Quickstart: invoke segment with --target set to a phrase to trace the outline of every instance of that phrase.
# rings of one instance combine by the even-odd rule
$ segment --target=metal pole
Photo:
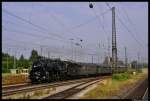
[[[100,63],[100,51],[98,57],[99,65]],[[99,52],[100,50],[100,43],[98,44],[99,48]]]
[[[117,73],[117,53],[116,40],[116,32],[115,19],[115,7],[112,7],[112,72],[116,71]]]
[[[93,54],[92,56],[92,65],[93,63]]]
[[[72,54],[71,58],[73,61],[73,44],[72,40],[73,40],[75,39],[71,39],[70,38],[71,42]]]
[[[41,57],[42,55],[42,46],[40,46],[41,50]]]
[[[48,58],[50,58],[50,52],[48,50]]]
[[[110,41],[108,36],[108,65],[110,65],[110,43],[109,45]]]
[[[128,62],[127,57],[126,46],[125,48],[125,63],[126,69],[128,69],[127,66],[128,68],[127,64],[127,60]]]
[[[104,50],[103,55],[104,53],[103,57],[105,61],[105,55],[106,55],[105,51],[105,47],[103,43],[103,48]]]
[[[16,58],[15,60],[16,55],[16,51],[15,50],[14,61],[14,70],[16,68],[17,70],[16,65]]]
[[[72,61],[73,59],[73,42],[71,41],[72,53]]]
[[[138,66],[139,68],[140,58],[140,53],[138,51],[137,55],[138,57],[137,68],[138,69],[139,69]]]
[[[7,56],[7,72],[8,70],[8,55]],[[7,49],[7,54],[8,54],[8,50]]]
[[[76,47],[74,47],[74,61],[76,61]]]

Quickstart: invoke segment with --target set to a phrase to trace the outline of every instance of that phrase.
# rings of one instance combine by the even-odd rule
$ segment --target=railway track
[[[72,96],[77,93],[83,90],[93,84],[99,82],[99,80],[91,80],[84,82],[73,87],[63,91],[49,96],[42,99],[66,99],[71,96]]]
[[[37,86],[35,85],[42,85],[47,84],[49,83],[36,84],[32,84],[29,82],[27,83],[23,83],[19,84],[9,85],[5,86],[7,85],[2,86],[2,90],[5,91],[13,89],[11,90],[13,90],[26,87],[31,86],[35,86],[33,85]],[[63,82],[68,82],[73,80],[65,80],[67,81],[52,82],[51,84],[59,83],[60,82],[60,83]],[[77,79],[76,79],[74,81],[78,80],[77,81],[79,80]],[[85,77],[84,79],[86,79]]]
[[[148,100],[148,88],[147,88],[142,98],[144,100]]]
[[[76,80],[72,80],[60,82],[56,82],[48,84],[48,83],[45,84],[31,85],[32,84],[24,85],[15,86],[13,87],[14,86],[6,87],[3,89],[2,90],[2,97],[10,96],[11,95],[18,94],[24,92],[29,92],[37,90],[44,89],[48,87],[56,87],[64,85],[67,85],[79,82],[84,82],[89,80],[93,80],[101,77],[97,77],[95,78],[85,78],[87,79],[83,78],[85,79]],[[14,88],[11,88],[12,87]]]
[[[149,93],[147,91],[148,87],[147,89],[148,85],[148,78],[145,79],[139,84],[131,90],[123,97],[121,98],[126,99],[141,99],[145,98],[147,93]]]
[[[13,89],[26,87],[32,85],[31,83],[21,83],[23,84],[18,84],[12,85],[2,86],[2,89],[3,91],[6,90],[4,91],[8,90]]]

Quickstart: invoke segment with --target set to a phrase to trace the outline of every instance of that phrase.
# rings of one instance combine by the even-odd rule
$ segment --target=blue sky
[[[12,55],[16,54],[17,58],[22,54],[27,58],[29,57],[32,49],[37,49],[40,55],[42,46],[42,55],[48,56],[48,50],[51,57],[60,57],[63,59],[71,59],[73,48],[73,60],[80,61],[91,62],[91,54],[96,54],[92,56],[94,57],[94,62],[98,62],[98,57],[100,61],[103,61],[105,56],[108,55],[108,38],[110,41],[110,48],[111,46],[112,16],[111,10],[109,10],[105,2],[92,2],[95,8],[91,9],[89,7],[89,2],[3,2],[2,5],[2,52],[8,52]],[[140,52],[140,61],[147,61],[148,55],[148,2],[108,2],[110,6],[116,6],[116,30],[117,38],[118,58],[124,61],[124,47],[127,47],[127,54],[130,62],[137,59],[137,53]],[[71,43],[70,39],[74,39],[72,43],[78,43],[82,45],[82,48]],[[119,17],[127,27],[129,31],[119,22]],[[19,20],[19,18],[27,20],[25,21]],[[81,38],[84,41],[79,42]],[[12,17],[10,13],[14,15]],[[20,16],[17,18],[14,16]],[[30,24],[26,22],[28,21]],[[7,10],[9,13],[8,15]],[[111,47],[110,52],[111,54]]]

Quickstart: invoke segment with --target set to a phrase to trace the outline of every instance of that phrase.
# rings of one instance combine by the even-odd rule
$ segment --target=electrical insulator
[[[91,3],[89,3],[89,7],[92,8],[93,8],[93,4]]]

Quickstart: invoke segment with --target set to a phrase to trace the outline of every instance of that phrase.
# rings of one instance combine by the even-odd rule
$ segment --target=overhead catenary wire
[[[36,24],[32,23],[32,22],[21,17],[16,15],[17,14],[15,14],[4,9],[2,9],[5,13],[9,14],[9,15],[19,19],[35,27],[42,30],[43,31],[54,36],[58,38],[65,39],[65,38],[55,33],[49,32],[50,31]]]
[[[4,27],[3,26],[5,32],[6,31],[13,33],[11,32],[14,32],[20,34],[26,35],[34,37],[39,38],[43,40],[44,38],[44,40],[47,39],[54,39],[52,40],[57,41],[58,39],[57,40],[54,38],[53,38],[46,36],[38,35],[31,33],[29,33],[21,31],[11,30],[9,28],[9,30]],[[39,45],[42,46],[51,47],[47,45],[43,45],[35,43],[34,44],[33,42],[29,44],[33,44],[39,46]],[[68,42],[61,40],[58,41],[63,42],[69,43]],[[15,41],[20,43],[20,41],[15,40]],[[27,43],[25,42],[23,41],[23,43]]]
[[[19,17],[9,12],[7,12],[7,13],[16,17],[28,23],[33,25],[34,26],[36,25],[31,22]],[[38,26],[38,28],[41,28],[41,27]],[[37,25],[36,26],[37,28]],[[44,28],[42,28],[42,29],[43,29]]]
[[[112,10],[112,8],[107,1],[106,3],[105,1],[106,6],[110,9]],[[124,46],[126,46],[125,44]],[[120,41],[121,41],[121,40],[120,39]],[[122,44],[123,44],[123,43],[122,42]]]
[[[23,50],[25,49],[29,50],[30,49],[35,49],[35,47],[33,48],[27,46],[25,47],[21,45],[13,45],[7,44],[7,47],[11,47]],[[14,39],[6,38],[9,40],[15,41],[21,43],[26,44],[28,43],[27,42],[15,40]],[[61,52],[61,54],[65,52],[58,51],[54,51],[50,50],[52,52],[50,53],[55,53],[60,54]],[[40,46],[38,45],[42,46],[41,44],[33,43],[31,44],[27,44],[29,45],[37,45]],[[84,55],[88,55],[89,52],[84,52]],[[97,55],[95,54],[97,53],[93,52],[95,53],[91,52],[89,53]],[[51,48],[49,46],[45,45],[43,46],[47,47]],[[69,53],[67,52],[66,52],[67,54]],[[6,44],[6,43],[5,42],[5,44]],[[6,46],[5,45],[5,47],[6,47]],[[28,47],[28,48],[27,49],[27,47]]]
[[[68,30],[72,30],[83,26],[86,25],[92,21],[99,19],[100,18],[96,16],[82,23],[71,28]],[[103,16],[107,13],[109,12],[107,11],[111,11],[109,9],[99,14],[99,16]]]
[[[20,32],[22,35],[24,32],[25,36],[27,32],[27,36],[31,37],[29,36],[36,38],[37,37],[38,38],[39,37],[39,39],[50,39],[55,40],[56,38],[56,41],[59,40],[63,42],[69,43],[69,42],[68,38],[64,38],[65,36],[62,37],[61,33],[60,36],[57,32],[58,36],[52,35],[52,37],[51,37],[47,35],[46,37],[45,33],[47,33],[49,33],[47,29],[46,28],[42,29],[41,29],[36,26],[37,30],[38,31],[38,30],[42,30],[43,33],[44,31],[44,34],[40,35],[38,35],[38,32],[36,36],[36,34],[32,33],[30,33],[29,29],[28,32],[24,31],[25,30],[20,31],[16,30],[10,30],[9,28],[5,29],[7,28],[4,28],[5,32],[7,30],[8,32],[8,29],[10,33],[11,31],[14,32],[16,31],[17,32],[15,33]],[[79,37],[81,36],[76,36],[74,32],[72,33],[73,30],[77,28],[79,28],[90,23],[91,22],[97,20],[102,20],[98,18],[100,18],[100,17],[96,17],[98,16],[94,17],[90,19],[89,19],[82,23],[78,25],[71,28],[67,28],[63,27],[68,31],[66,31],[68,34],[71,33],[75,36],[73,37]],[[59,25],[64,26],[65,26],[65,23],[61,22],[61,18],[60,21],[58,18],[58,23],[63,23]],[[103,30],[105,30],[106,26],[105,27],[104,23],[101,22],[102,24],[103,25],[99,24],[101,25]],[[52,17],[55,19],[56,16],[56,22],[57,20],[57,15]],[[34,22],[30,21],[32,19],[27,20],[29,21],[34,24]],[[94,51],[94,47],[90,47],[92,51],[93,49]],[[102,15],[103,19],[104,22],[104,15]],[[133,35],[132,38],[134,36],[135,38],[135,39],[137,38]],[[99,16],[99,14],[97,14],[97,12],[95,13]],[[133,30],[128,29],[131,31]],[[32,25],[31,29],[33,27]],[[90,53],[95,53],[93,52],[92,52]],[[41,27],[43,28],[42,25]],[[19,44],[19,39],[18,42]],[[28,19],[24,19],[26,20]],[[88,22],[89,20],[90,22]],[[84,45],[83,47],[85,47]],[[88,46],[87,48],[89,48]],[[88,49],[87,51],[89,51]],[[72,32],[69,32],[70,31]]]
[[[51,13],[50,12],[51,17],[58,23],[60,24],[58,25],[60,25],[64,28],[66,29],[67,33],[71,33],[71,34],[75,35],[72,31],[68,32],[67,30],[68,30],[65,26],[65,25],[60,19],[59,20],[57,16]],[[50,9],[52,13],[52,10],[50,8],[49,11],[46,7],[45,11],[46,10],[49,12]],[[81,39],[83,39],[77,36],[75,36],[76,38]],[[44,5],[44,7],[45,7],[45,6]],[[53,11],[53,13],[54,13],[54,12]],[[48,12],[48,14],[49,14],[49,13]]]
[[[39,38],[43,40],[44,39],[51,39],[55,41],[58,41],[68,43],[68,41],[60,39],[53,37],[42,35],[37,34],[29,32],[20,31],[16,30],[13,29],[13,30],[9,28],[9,29],[5,27],[4,26],[5,25],[1,25],[4,27],[1,28],[5,29],[2,31],[14,32],[18,34],[21,34],[30,36],[35,37],[39,39]],[[16,23],[12,23],[12,22],[10,23],[14,25]],[[6,22],[9,23],[9,21]],[[75,43],[74,42],[74,44],[75,44]]]
[[[48,33],[50,32],[46,29],[42,27],[31,22],[25,19],[14,14],[4,9],[3,10],[4,12],[8,14],[21,20],[29,24],[30,24],[39,29],[42,29],[40,30],[45,32],[43,33],[47,33],[52,35],[55,36],[55,37],[63,40],[69,42],[69,40],[55,33],[50,33],[52,32]],[[75,42],[72,43],[75,44]]]
[[[6,11],[9,15],[14,16],[23,21],[28,23],[41,29],[42,28],[43,31],[45,28],[43,29],[44,28],[39,26],[37,25],[36,25],[29,21],[20,17],[13,14],[7,11]]]
[[[141,46],[144,48],[143,44],[142,44],[138,41],[134,35],[128,28],[124,23],[119,17],[120,16],[117,16],[119,21],[120,21],[120,22],[124,27],[130,34],[133,38],[138,44],[141,48]]]
[[[16,33],[23,34],[23,35],[29,35],[33,37],[38,37],[38,38],[46,39],[46,38],[49,39],[49,37],[45,36],[36,35],[32,33],[23,32],[23,31],[10,30],[10,29],[9,30],[7,28],[3,27],[4,28],[4,31],[8,31],[8,32],[16,32]],[[33,44],[38,46],[40,45],[40,46],[46,46],[49,47],[49,46],[46,45],[41,45],[41,44],[33,43],[33,42],[29,44]],[[20,43],[20,41],[18,41],[13,39],[9,39],[9,40],[13,40]],[[93,50],[92,48],[91,49],[90,48],[85,48],[87,50],[87,49]],[[26,42],[23,41],[23,43],[25,43],[26,44]],[[55,40],[55,39],[54,39]],[[61,40],[60,40],[61,41]],[[21,42],[22,42],[22,41]]]
[[[6,23],[9,24],[17,26],[19,26],[19,27],[16,28],[23,27],[24,28],[28,28],[28,30],[31,29],[37,31],[39,30],[36,30],[30,27],[23,24],[20,26],[20,25],[20,24],[12,21],[3,19],[3,23],[6,24]]]
[[[139,45],[143,47],[144,47],[136,38],[133,34],[124,23],[117,14],[116,14],[118,18],[119,21],[130,34],[132,37],[138,44]],[[111,7],[107,1],[106,3],[107,7],[111,8]]]
[[[117,17],[119,17],[118,19],[119,21],[122,25],[126,30],[127,30],[128,34],[129,32],[132,37],[137,43],[137,46],[138,44],[140,48],[143,47],[144,48],[143,44],[140,43],[139,40],[137,40],[133,33],[132,33],[130,29],[129,31],[129,29],[125,24],[120,18],[119,16],[117,14]],[[135,29],[134,28],[134,30],[135,30]]]
[[[104,20],[104,15],[102,15],[103,23],[103,28],[108,34],[107,30],[105,30],[105,25],[106,27]]]
[[[119,3],[122,9],[122,10],[126,16],[129,23],[133,25],[136,25],[134,24],[133,23],[131,19],[130,19],[128,14],[124,7],[120,4],[122,3]]]
[[[108,8],[111,9],[113,8],[109,5],[109,3],[108,2],[105,2]]]
[[[136,28],[135,26],[136,26],[130,18],[127,11],[126,10],[121,4],[122,3],[118,3],[121,5],[122,10],[126,16],[127,20],[131,25],[133,28],[135,32],[135,33],[139,35],[139,33]]]
[[[57,49],[54,50],[51,50],[52,48],[49,46],[48,45],[41,45],[42,44],[32,43],[32,44],[28,44],[28,45],[32,45],[35,46],[35,45],[38,45],[39,46],[40,45],[40,46],[44,46],[45,47],[45,49],[47,49],[52,52],[51,53],[57,53],[58,54],[62,53],[60,50],[59,51],[56,51]],[[9,46],[9,47],[17,48],[18,49],[18,48],[23,48],[24,49],[25,48],[19,45],[10,45],[10,44],[7,44],[7,47]],[[18,40],[14,40],[14,39],[7,38],[8,40],[11,40],[11,41],[16,41],[16,42],[23,43],[23,44],[27,44],[28,42],[24,42],[24,41],[18,41]],[[35,49],[35,47],[32,47],[32,48],[30,47],[30,48],[27,48],[27,46],[26,46],[26,49],[28,49],[28,50],[31,49],[32,50],[32,49]],[[54,46],[53,49],[54,49]],[[39,53],[41,53],[39,52]],[[47,48],[46,48],[47,47]],[[46,51],[46,50],[45,50]]]
[[[101,21],[100,22],[101,19],[99,15],[98,16],[95,10],[96,9],[92,9],[94,13],[97,18],[97,21],[98,19],[100,23],[99,24],[102,28],[105,34],[107,34],[107,38],[108,36],[108,34],[105,29]],[[107,12],[111,10],[109,9],[108,9]],[[106,12],[105,11],[105,13],[106,13]]]
[[[20,45],[15,45],[6,43],[4,44],[7,44],[7,47],[11,47],[23,50],[27,50],[32,49],[30,50],[35,49],[35,47],[33,48],[29,47],[25,46],[27,47],[23,47]],[[63,52],[54,51],[50,50],[51,52],[56,53],[61,53]],[[21,41],[21,43],[25,43],[23,42]],[[49,51],[49,48],[45,48],[48,49]],[[14,40],[13,39],[13,41],[14,41]],[[35,44],[34,43],[34,45],[35,45]]]
[[[21,51],[22,53],[19,55],[24,54],[23,51],[26,52],[31,52],[33,49],[36,50],[38,53],[41,53],[37,51],[37,48],[32,48],[22,47],[17,45],[13,45],[7,44],[7,48],[12,49],[10,50],[15,50],[16,53],[16,48],[18,50],[17,53]],[[51,55],[52,53],[54,57],[55,55],[55,59],[57,57],[58,58],[59,57],[60,59],[60,54],[61,56],[62,52],[49,50],[47,50],[47,49],[43,51],[44,55],[42,53],[42,56],[47,57],[48,57],[50,51]],[[41,54],[39,54],[39,55],[40,55]],[[29,58],[29,57],[28,56],[28,58]],[[63,56],[63,58],[64,58],[64,57]]]
[[[19,34],[28,35],[29,36],[36,37],[44,39],[45,38],[46,39],[59,40],[62,42],[62,41],[66,41],[65,40],[57,39],[57,38],[43,35],[36,34],[38,33],[35,34],[35,31],[34,33],[30,32],[21,31],[13,29],[8,28],[4,27],[7,25],[3,24],[2,23],[2,27],[3,31],[12,32]],[[19,26],[20,26],[20,24],[15,23],[7,20],[3,20],[4,22],[5,24],[5,22],[16,26],[16,25]],[[27,28],[27,26],[24,26],[24,28]],[[36,31],[38,32],[37,29]],[[21,26],[22,26],[23,25],[21,25]],[[18,28],[19,27],[17,27],[17,28]],[[29,31],[29,30],[28,29],[28,31]]]
[[[70,28],[67,30],[69,31],[79,28],[80,28],[88,24],[97,19],[97,17],[92,17],[92,18],[85,21],[84,22]]]
[[[100,16],[97,15],[95,10],[93,9],[95,15],[99,21],[100,23],[99,24],[102,28],[105,34],[103,35],[107,34],[106,37],[108,37],[108,34],[105,29],[104,26],[100,20],[101,20]],[[104,52],[105,54],[105,48],[103,46]],[[110,11],[110,10],[111,9],[107,10]]]
[[[49,38],[45,36],[46,37],[44,37],[37,35],[32,34],[34,33],[29,33],[21,31],[11,30],[10,29],[8,30],[7,28],[3,27],[5,32],[6,30],[10,32],[18,32],[22,34],[26,34],[25,35],[27,34],[33,37],[37,36],[35,37]],[[44,45],[38,44],[36,43],[37,44],[34,43],[35,44],[33,45],[37,45],[40,46],[38,45],[42,46]],[[15,40],[15,41],[20,43],[20,41]],[[33,44],[33,43],[31,43],[29,44]],[[25,43],[27,42],[22,42]],[[44,46],[46,46],[45,44]],[[10,38],[10,40],[11,40],[11,39]]]
[[[107,37],[108,43],[108,50],[107,48],[108,53],[108,57],[110,57],[110,47],[109,43],[110,39],[109,41],[109,36]],[[104,15],[102,15],[103,24],[103,28],[105,31],[105,26]],[[100,6],[99,7],[98,5],[99,9],[101,9]],[[107,30],[106,31],[108,34]],[[107,23],[106,22],[106,24],[107,24]]]
[[[81,24],[79,24],[78,26],[76,26],[74,28],[70,28],[69,29],[65,27],[65,24],[60,19],[59,20],[57,16],[51,13],[50,13],[51,17],[57,22],[64,28],[66,29],[67,33],[70,33],[74,35],[77,35],[74,32],[70,31],[73,30],[74,28],[78,28],[81,27],[81,25],[83,26],[84,25],[90,22],[89,21],[93,21],[95,18],[98,18],[98,17],[94,17],[94,19],[93,18],[86,21],[85,23],[81,23]],[[105,12],[101,13],[101,15],[103,15],[106,14],[109,10],[106,10]],[[75,36],[76,38],[78,38],[79,40],[82,40],[82,38],[80,38],[81,37]],[[48,7],[45,10],[50,11],[47,9]],[[50,8],[51,12],[53,11]],[[70,30],[70,29],[72,29]],[[45,6],[44,6],[45,7]],[[54,12],[53,12],[54,13]],[[103,28],[104,29],[104,28]]]
[[[69,43],[67,41],[59,39],[53,37],[40,35],[34,33],[21,31],[15,30],[13,28],[13,30],[9,28],[9,29],[3,26],[4,30],[4,31],[13,32],[18,33],[16,34],[21,34],[30,36],[35,37],[42,39],[51,39],[55,41],[57,41],[57,40],[62,42]]]

